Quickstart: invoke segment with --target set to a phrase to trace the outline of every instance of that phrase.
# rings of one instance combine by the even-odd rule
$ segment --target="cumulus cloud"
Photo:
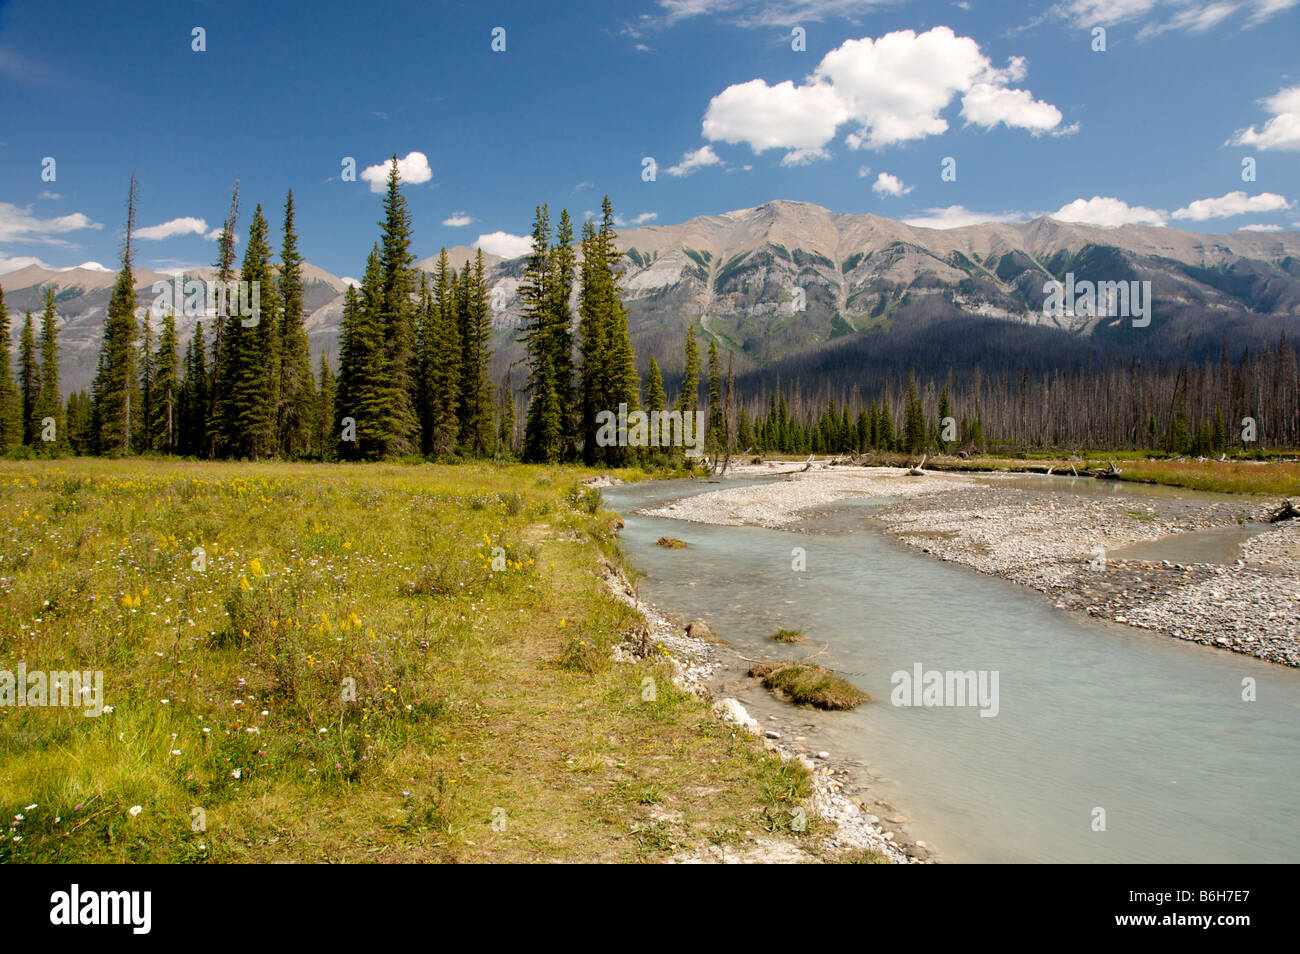
[[[501,231],[497,231],[492,233],[482,234],[476,239],[472,247],[481,249],[486,253],[493,254],[507,259],[514,258],[528,254],[532,246],[531,237],[515,235]]]
[[[1282,226],[1273,224],[1251,224],[1240,227],[1239,231],[1268,232],[1279,232],[1283,231]]]
[[[1257,213],[1284,210],[1291,206],[1284,196],[1272,193],[1261,193],[1255,196],[1250,196],[1244,191],[1238,190],[1216,198],[1207,198],[1194,201],[1172,213],[1172,217],[1177,220],[1203,221],[1208,219],[1229,217],[1249,213]]]
[[[880,172],[872,186],[872,191],[883,196],[901,196],[911,192],[914,187],[906,186],[897,176],[884,172]]]
[[[1230,145],[1256,147],[1263,150],[1300,150],[1300,85],[1286,88],[1262,101],[1265,108],[1272,116],[1258,132],[1254,125],[1237,132],[1226,144]]]
[[[398,173],[403,184],[421,184],[432,180],[433,174],[425,154],[417,151],[412,151],[406,157],[397,159]],[[369,183],[371,193],[383,193],[387,187],[387,180],[392,163],[391,159],[366,168],[360,174],[360,178]]]
[[[953,205],[948,207],[926,209],[923,215],[901,220],[908,225],[936,229],[949,229],[987,223],[1003,223],[1023,221],[1026,217],[1024,213],[1017,212],[1005,213],[982,213],[971,211],[960,205]]]
[[[102,229],[102,224],[94,222],[85,215],[78,213],[45,219],[32,215],[30,207],[24,208],[0,201],[0,242],[31,241],[55,245],[68,245],[68,241],[54,237],[65,233],[86,229]]]
[[[693,151],[686,152],[679,163],[664,169],[667,174],[676,177],[682,177],[687,176],[702,168],[721,164],[722,160],[708,144]]]
[[[972,38],[958,36],[948,27],[940,26],[919,34],[907,29],[875,38],[850,39],[828,53],[801,85],[787,80],[771,86],[761,78],[730,86],[712,98],[706,110],[702,133],[708,140],[747,144],[756,154],[774,148],[789,150],[793,162],[824,157],[841,124],[855,124],[845,140],[851,149],[878,148],[944,133],[950,126],[940,113],[959,97],[962,116],[968,123],[990,129],[999,124],[1037,134],[1057,130],[1064,118],[1056,106],[1034,99],[1031,92],[1006,85],[1023,79],[1028,69],[1024,57],[1012,57],[1004,68],[996,68]]]
[[[1095,196],[1090,199],[1078,198],[1050,215],[1058,221],[1108,227],[1116,227],[1128,224],[1138,224],[1158,226],[1164,226],[1168,215],[1163,211],[1140,206],[1130,206],[1119,198]]]
[[[446,219],[442,220],[442,225],[449,227],[462,227],[471,224],[474,220],[465,212],[464,211],[453,212],[451,216]]]
[[[140,228],[135,231],[134,236],[142,240],[161,240],[181,235],[197,234],[205,237],[210,233],[205,219],[192,217],[180,217],[157,225]],[[220,230],[215,230],[218,235]]]

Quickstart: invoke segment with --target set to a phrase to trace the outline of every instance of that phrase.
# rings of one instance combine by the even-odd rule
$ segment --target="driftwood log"
[[[1300,518],[1300,509],[1298,509],[1294,501],[1288,499],[1283,501],[1281,505],[1269,518],[1269,523],[1275,523],[1293,519]]]

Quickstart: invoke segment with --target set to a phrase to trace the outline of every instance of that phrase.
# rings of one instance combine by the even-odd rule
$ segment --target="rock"
[[[900,815],[895,815],[893,816],[887,816],[885,820],[892,824],[901,824],[906,823],[908,819],[904,816]]]
[[[825,751],[819,751],[816,756],[819,759],[829,759],[829,752]]]
[[[768,729],[770,730],[765,730],[764,735],[767,739],[779,740],[781,737],[780,733],[774,730]]]
[[[736,699],[728,697],[720,700],[712,707],[714,714],[724,722],[740,727],[756,734],[760,731],[759,723],[752,717],[748,713],[744,706]]]
[[[685,629],[686,635],[693,638],[709,641],[716,641],[717,637],[713,630],[703,620],[697,619],[689,622]]]

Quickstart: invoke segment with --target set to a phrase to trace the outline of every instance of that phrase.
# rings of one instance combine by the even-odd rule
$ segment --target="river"
[[[634,509],[711,490],[718,484],[670,480],[608,488],[604,498],[627,522],[620,539],[633,567],[647,576],[638,584],[641,597],[683,620],[701,616],[739,652],[753,659],[811,655],[873,696],[872,701],[850,713],[797,712],[817,746],[871,767],[873,791],[907,814],[912,837],[927,840],[947,862],[1300,862],[1300,671],[1060,611],[1035,591],[916,553],[887,538],[868,518],[888,501],[846,501],[811,522],[812,532],[712,526],[636,515]],[[978,708],[891,705],[892,675],[924,669],[998,673],[998,714],[984,718]],[[802,629],[807,643],[781,648],[767,638],[780,628]],[[673,550],[652,545],[664,533],[686,541],[687,549]],[[806,569],[794,570],[796,546],[805,549]],[[1243,700],[1243,681],[1254,680],[1255,701]],[[728,488],[757,481],[726,480]]]

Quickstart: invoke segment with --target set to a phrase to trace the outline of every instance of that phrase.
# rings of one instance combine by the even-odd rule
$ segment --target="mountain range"
[[[838,214],[808,203],[778,200],[753,208],[694,218],[681,224],[632,228],[620,234],[629,327],[642,369],[654,354],[667,376],[680,372],[683,334],[690,325],[732,353],[739,375],[763,375],[816,366],[820,356],[835,353],[934,366],[995,362],[1030,341],[1040,361],[1092,352],[1113,357],[1173,360],[1253,347],[1300,328],[1300,232],[1246,232],[1210,234],[1135,225],[1109,228],[1067,223],[1044,217],[1021,223],[989,223],[942,230],[914,226],[874,215]],[[15,344],[25,309],[38,314],[46,287],[54,287],[60,320],[61,382],[66,392],[90,386],[115,272],[89,267],[55,271],[31,266],[1,276]],[[1137,328],[1128,318],[1044,313],[1044,282],[1066,279],[1068,272],[1078,281],[1150,281],[1153,307],[1151,325]],[[484,255],[494,300],[494,375],[500,377],[523,356],[513,334],[522,314],[518,291],[525,260]],[[313,357],[335,350],[346,281],[308,263],[303,265],[304,298]],[[172,274],[141,270],[135,274],[142,309],[154,301],[153,283],[172,280]],[[471,260],[474,251],[462,246],[447,250],[455,267]],[[182,344],[192,335],[195,317],[176,321]],[[198,269],[186,277],[211,279],[211,269]],[[417,268],[433,270],[435,256],[418,261]]]

